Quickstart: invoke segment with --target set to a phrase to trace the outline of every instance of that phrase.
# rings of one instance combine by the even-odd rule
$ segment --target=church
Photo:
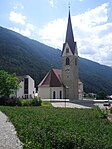
[[[70,9],[69,12],[67,28],[65,42],[63,45],[62,54],[61,52],[62,65],[62,69],[51,69],[46,75],[43,79],[38,86],[38,96],[42,98],[40,99],[67,99],[74,100],[83,99],[83,83],[79,80],[78,73],[78,57],[77,44],[74,40],[74,38],[72,26],[70,13]]]

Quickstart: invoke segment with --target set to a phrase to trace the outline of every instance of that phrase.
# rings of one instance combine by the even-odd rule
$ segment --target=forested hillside
[[[80,78],[83,82],[84,84],[84,88],[86,92],[92,92],[96,93],[100,91],[104,91],[108,94],[112,94],[112,68],[108,67],[109,66],[100,65],[100,64],[83,58],[79,58],[79,74]]]
[[[61,60],[60,54],[60,50],[55,49],[40,43],[34,40],[32,40],[19,34],[4,28],[0,27],[0,69],[3,69],[11,73],[16,72],[18,76],[19,75],[22,75],[29,74],[35,79],[37,84],[38,84],[43,77],[50,68],[54,66],[58,68],[60,68],[60,58]]]
[[[11,73],[15,72],[18,75],[23,75],[28,74],[33,78],[34,78],[36,82],[36,86],[42,80],[45,74],[49,71],[51,67],[57,68],[61,68],[61,50],[52,48],[37,41],[33,40],[30,39],[10,30],[0,27],[0,69],[3,69]],[[99,64],[83,58],[79,58],[79,76],[80,80],[84,83],[84,90],[87,92],[97,92],[102,90],[109,94],[112,94],[112,68],[105,66]]]

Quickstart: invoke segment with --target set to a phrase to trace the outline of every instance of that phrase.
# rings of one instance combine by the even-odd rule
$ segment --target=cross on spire
[[[72,26],[70,13],[70,9],[69,9],[68,22],[67,27],[66,38],[66,42],[71,43],[72,42],[73,43],[74,42],[74,38],[73,33]]]
[[[67,28],[66,35],[65,42],[63,46],[62,55],[65,48],[66,43],[68,43],[69,46],[73,54],[75,53],[75,48],[76,50],[75,46],[76,48],[76,42],[74,42],[74,38],[72,26],[71,20],[70,9],[70,1],[69,4],[69,12],[68,19]]]
[[[69,12],[70,10],[70,0],[69,2]]]
[[[69,47],[70,46],[72,53],[74,53],[75,47],[74,37],[73,32],[71,20],[70,9],[70,2],[69,5],[69,9],[68,22],[67,27],[66,36],[65,43],[68,43]]]

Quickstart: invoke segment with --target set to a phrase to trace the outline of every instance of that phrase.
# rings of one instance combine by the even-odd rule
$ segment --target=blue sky
[[[70,1],[71,16],[75,41],[77,41],[79,56],[98,62],[105,65],[112,66],[112,0],[5,0],[1,0],[0,7],[0,26],[13,30],[22,34],[28,37],[39,41],[55,48],[62,49],[62,46],[65,39],[66,29],[67,26],[68,8],[69,1]]]

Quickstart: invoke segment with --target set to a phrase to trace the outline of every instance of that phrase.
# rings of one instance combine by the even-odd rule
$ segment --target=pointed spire
[[[65,48],[66,43],[68,43],[69,46],[73,54],[75,53],[76,46],[76,42],[74,42],[74,39],[72,25],[71,21],[70,8],[70,3],[69,6],[69,10],[68,21],[66,34],[65,43],[63,44],[63,48],[62,53],[62,55]]]
[[[69,5],[69,10],[68,23],[67,27],[66,38],[65,42],[67,42],[69,44],[74,42],[74,38],[73,33],[71,20],[70,11],[70,3]]]

